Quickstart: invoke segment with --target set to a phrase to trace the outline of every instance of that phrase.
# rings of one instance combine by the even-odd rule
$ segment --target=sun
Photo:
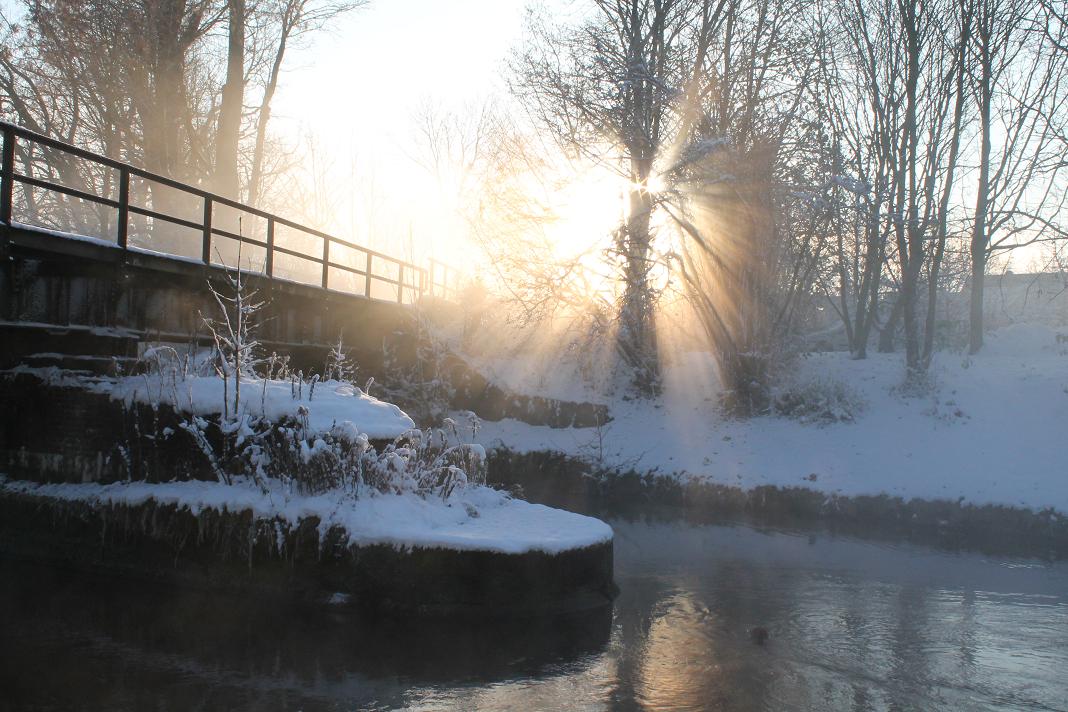
[[[546,231],[554,245],[558,257],[563,258],[589,252],[591,248],[608,246],[613,234],[626,219],[627,197],[630,187],[630,182],[609,168],[598,165],[582,166],[573,173],[559,176],[553,183],[559,187],[547,198],[555,218]]]

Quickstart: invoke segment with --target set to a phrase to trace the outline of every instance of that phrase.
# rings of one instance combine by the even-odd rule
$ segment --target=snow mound
[[[425,548],[521,554],[534,551],[556,554],[612,541],[612,527],[597,519],[515,499],[486,487],[468,487],[445,500],[407,495],[340,496],[336,493],[313,496],[266,493],[246,481],[229,486],[211,482],[184,481],[156,484],[139,482],[104,484],[47,484],[8,480],[0,475],[0,492],[101,504],[140,505],[150,501],[186,509],[196,514],[209,509],[234,512],[249,510],[259,519],[280,519],[294,526],[303,518],[319,517],[321,534],[336,526],[346,529],[350,546],[387,545],[399,548]]]
[[[302,416],[298,409],[306,408],[309,428],[313,431],[322,432],[347,422],[371,439],[393,439],[415,427],[414,421],[397,406],[377,399],[348,383],[332,380],[316,383],[313,392],[308,384],[302,384],[299,396],[294,396],[294,385],[288,381],[243,377],[241,383],[241,412],[263,416],[273,421],[286,417],[297,418]],[[228,383],[229,393],[225,390],[223,380],[217,376],[191,376],[179,379],[153,374],[142,376],[131,376],[92,384],[92,390],[110,393],[112,399],[146,404],[166,403],[175,405],[180,411],[200,416],[221,414],[225,395],[233,403],[233,382]]]

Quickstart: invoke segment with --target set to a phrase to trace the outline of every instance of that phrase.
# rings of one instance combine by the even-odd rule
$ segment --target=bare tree
[[[885,0],[852,0],[837,6],[837,22],[847,40],[833,51],[834,78],[854,77],[842,84],[862,107],[856,118],[839,102],[832,113],[843,156],[856,172],[858,199],[856,221],[863,249],[854,253],[857,267],[849,271],[858,276],[855,328],[851,338],[854,354],[863,355],[870,329],[877,317],[881,282],[896,284],[894,304],[884,328],[884,336],[891,335],[899,319],[904,333],[908,377],[923,377],[931,356],[941,267],[949,234],[954,182],[960,171],[959,156],[966,111],[963,90],[963,58],[971,24],[953,2],[929,3]],[[927,313],[921,317],[917,310],[925,304]]]
[[[259,26],[258,33],[265,38],[261,44],[265,53],[265,72],[262,78],[262,92],[254,123],[255,127],[248,182],[247,202],[256,206],[262,197],[267,163],[268,136],[267,129],[271,114],[271,105],[276,92],[287,52],[294,46],[314,33],[326,27],[343,14],[367,5],[370,0],[261,0],[256,20]]]
[[[619,308],[618,350],[625,363],[634,371],[634,383],[643,393],[655,392],[659,379],[653,312],[656,297],[650,274],[657,261],[653,246],[652,214],[656,206],[651,178],[679,134],[688,135],[693,117],[685,98],[701,95],[702,78],[713,33],[721,22],[726,1],[656,0],[594,0],[592,18],[575,26],[553,24],[542,14],[532,14],[529,30],[532,38],[513,62],[512,88],[540,128],[548,132],[565,151],[584,156],[621,173],[632,187],[626,199],[626,217],[615,233],[615,251],[619,259],[623,292]]]
[[[1030,4],[1011,0],[973,0],[975,29],[968,50],[969,88],[975,101],[979,136],[978,176],[970,242],[971,267],[969,325],[969,351],[975,353],[982,347],[985,272],[990,255],[1047,239],[1064,237],[1056,222],[1065,198],[1058,188],[1064,164],[1064,148],[1051,121],[1064,99],[1065,52],[1055,51],[1066,38],[1066,28],[1035,12]]]
[[[238,198],[240,189],[238,170],[238,159],[245,85],[245,53],[247,8],[245,0],[227,0],[227,12],[228,18],[226,80],[222,88],[215,148],[214,191],[232,198]]]

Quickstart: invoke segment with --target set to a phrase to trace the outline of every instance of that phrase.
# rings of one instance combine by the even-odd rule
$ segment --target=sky
[[[339,183],[353,177],[351,201],[332,228],[378,248],[397,252],[397,240],[406,241],[409,233],[417,246],[414,257],[431,255],[456,261],[458,256],[440,253],[456,248],[454,239],[432,239],[435,232],[458,229],[443,212],[434,178],[415,161],[418,153],[414,115],[425,102],[455,109],[506,93],[503,72],[510,50],[521,42],[527,0],[379,0],[349,15],[291,55],[273,106],[272,130],[290,139],[313,136],[322,149],[323,162],[331,165]]]
[[[315,154],[333,177],[329,182],[339,201],[333,222],[320,227],[381,250],[420,261],[430,256],[460,266],[471,262],[474,247],[463,240],[464,224],[429,172],[417,163],[420,152],[414,116],[425,103],[460,111],[466,105],[476,105],[491,97],[508,102],[504,76],[508,55],[524,40],[524,21],[529,0],[373,0],[367,7],[349,14],[290,54],[273,109],[272,130],[292,141],[313,137],[319,148]],[[1015,255],[1013,268],[1026,268],[1042,251],[1035,247]],[[556,15],[575,12],[573,0],[549,0]]]

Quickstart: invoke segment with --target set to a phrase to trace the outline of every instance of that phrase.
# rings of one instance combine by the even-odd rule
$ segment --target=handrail
[[[365,277],[364,297],[372,298],[372,280],[396,286],[396,302],[403,303],[405,290],[421,296],[432,282],[427,280],[427,269],[415,264],[329,234],[269,212],[115,159],[92,152],[0,119],[3,146],[0,156],[0,222],[10,227],[12,220],[14,185],[19,183],[62,194],[118,210],[117,247],[128,251],[129,216],[135,214],[202,231],[201,262],[211,266],[212,235],[266,249],[264,273],[268,279],[280,279],[275,274],[274,257],[277,252],[322,265],[321,287],[328,290],[331,267]],[[14,159],[16,138],[47,147],[119,172],[118,200],[16,172]],[[130,203],[130,176],[136,176],[199,198],[204,202],[203,218],[200,223]],[[221,205],[267,220],[267,236],[265,241],[248,237],[211,225],[215,205]],[[322,257],[275,245],[275,229],[278,224],[323,240]],[[365,270],[332,261],[329,254],[332,243],[366,254]],[[373,257],[396,265],[396,279],[373,271]],[[416,276],[410,282],[405,282],[405,274]]]
[[[432,296],[439,297],[447,300],[451,297],[458,297],[459,286],[458,282],[461,274],[459,270],[446,263],[431,257],[428,261],[428,268],[425,274],[427,281],[425,290]]]

